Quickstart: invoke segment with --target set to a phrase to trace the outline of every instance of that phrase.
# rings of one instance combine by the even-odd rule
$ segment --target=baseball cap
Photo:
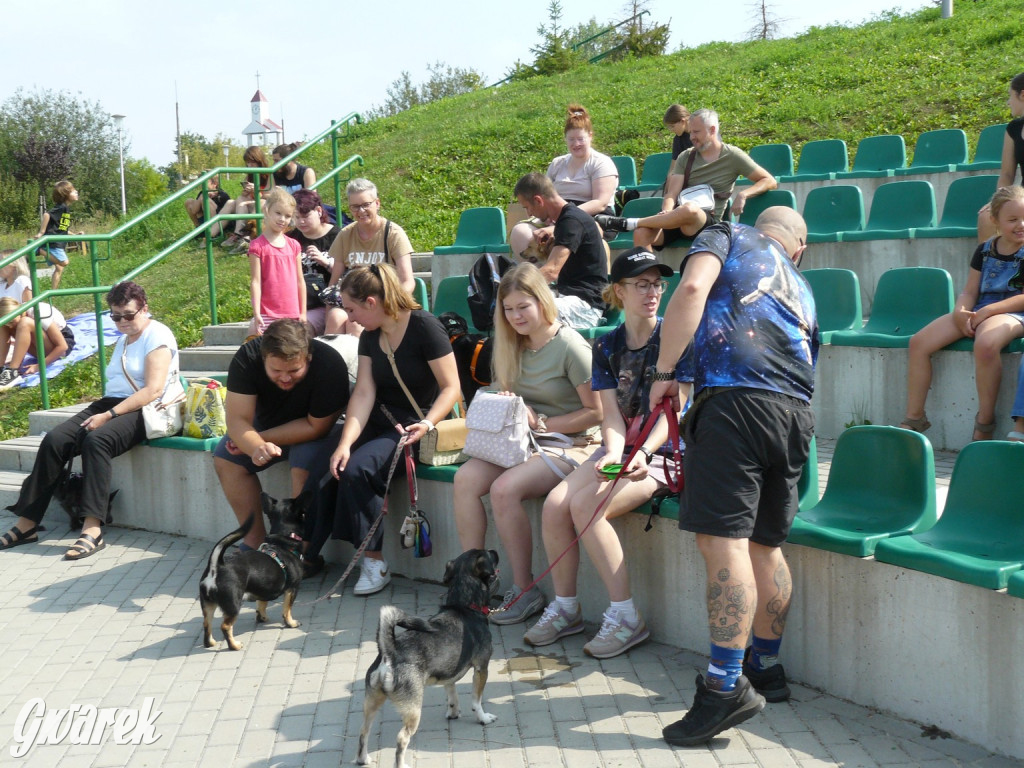
[[[657,268],[663,277],[671,277],[675,271],[670,267],[659,262],[656,256],[650,251],[642,247],[636,247],[619,255],[612,264],[610,279],[612,283],[616,283],[623,279],[638,275],[652,268]]]

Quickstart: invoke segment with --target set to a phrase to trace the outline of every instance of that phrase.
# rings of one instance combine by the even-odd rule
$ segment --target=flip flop
[[[8,549],[38,541],[38,532],[42,529],[37,525],[24,532],[21,531],[15,526],[6,533],[0,539],[0,549]]]
[[[96,538],[88,534],[82,533],[70,549],[78,552],[80,554],[74,555],[66,553],[63,559],[70,561],[77,561],[87,558],[106,547],[102,533]]]

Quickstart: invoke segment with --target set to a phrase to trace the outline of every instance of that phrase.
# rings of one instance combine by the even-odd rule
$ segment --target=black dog
[[[367,736],[376,714],[386,700],[390,699],[402,717],[403,727],[398,733],[395,768],[405,768],[404,755],[410,741],[419,726],[425,684],[442,684],[447,691],[449,720],[460,717],[455,683],[472,667],[474,671],[472,709],[479,723],[487,725],[498,718],[485,712],[481,700],[493,648],[486,608],[492,584],[497,577],[498,554],[494,551],[474,549],[466,552],[447,564],[444,579],[449,588],[439,613],[428,619],[407,615],[394,605],[381,607],[377,638],[379,654],[366,673],[364,720],[359,739],[359,749],[356,764],[368,765]],[[409,630],[396,637],[395,625]]]
[[[269,535],[258,550],[243,552],[226,561],[224,557],[225,550],[246,535],[253,525],[254,516],[250,516],[240,528],[222,538],[214,547],[200,582],[199,597],[203,613],[204,645],[208,648],[217,648],[212,632],[212,624],[216,608],[220,607],[223,618],[221,629],[230,649],[241,650],[243,646],[233,637],[233,626],[238,616],[243,600],[257,600],[257,622],[267,622],[266,603],[284,594],[283,621],[290,628],[298,627],[300,623],[292,618],[291,611],[303,573],[300,557],[305,513],[312,499],[311,490],[294,499],[275,500],[266,493],[261,494],[263,511],[270,523]]]
[[[479,387],[491,384],[492,375],[491,371],[493,338],[480,334],[469,334],[467,321],[455,312],[446,312],[438,317],[447,331],[454,352],[463,395],[468,406]]]

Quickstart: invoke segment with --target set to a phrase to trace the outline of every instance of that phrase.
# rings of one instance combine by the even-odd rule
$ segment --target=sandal
[[[984,440],[991,439],[991,437],[994,432],[996,425],[995,421],[985,424],[979,422],[975,417],[974,426],[975,435],[980,433],[983,437],[979,438],[972,436],[972,441]]]
[[[76,555],[65,553],[63,560],[74,561],[81,560],[91,556],[102,549],[106,547],[102,533],[96,538],[89,534],[82,533],[70,549],[80,553]]]
[[[907,417],[902,420],[900,424],[900,428],[911,430],[919,433],[923,433],[930,428],[931,424],[928,420],[926,414],[924,414],[919,418],[911,418]]]
[[[36,525],[27,531],[22,531],[14,526],[0,538],[0,549],[8,549],[38,541],[38,532],[43,530],[40,526]]]

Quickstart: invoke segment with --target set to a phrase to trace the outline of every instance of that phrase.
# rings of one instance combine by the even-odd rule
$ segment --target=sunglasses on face
[[[127,312],[120,314],[112,312],[110,315],[111,320],[116,323],[123,321],[130,322],[134,320],[137,315],[142,311],[138,310],[133,312]]]

